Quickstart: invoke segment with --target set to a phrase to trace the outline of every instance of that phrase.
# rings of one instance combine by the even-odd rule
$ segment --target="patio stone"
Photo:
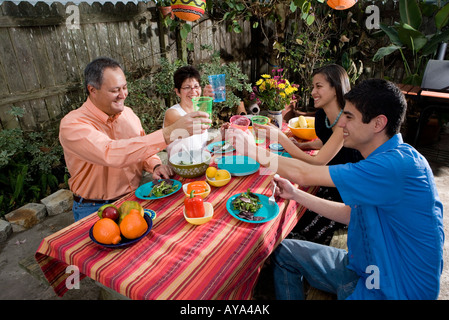
[[[73,201],[73,195],[71,191],[66,189],[61,189],[56,192],[41,200],[41,204],[42,203],[46,206],[47,210],[49,216],[53,216],[61,213],[69,211],[72,209]]]
[[[11,223],[7,221],[0,219],[0,243],[6,241],[10,234],[12,234],[12,230]]]
[[[11,224],[13,232],[20,232],[29,229],[40,222],[45,219],[47,212],[45,205],[36,203],[29,203],[5,215],[6,220]]]

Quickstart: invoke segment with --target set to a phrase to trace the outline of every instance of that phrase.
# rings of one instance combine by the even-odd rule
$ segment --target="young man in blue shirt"
[[[432,172],[425,158],[409,145],[404,143],[399,130],[406,111],[406,101],[399,89],[393,83],[379,79],[371,79],[363,82],[345,95],[346,102],[344,113],[338,124],[343,130],[345,147],[358,149],[365,159],[359,162],[332,166],[313,166],[295,159],[279,157],[256,146],[249,135],[238,132],[233,134],[237,151],[244,153],[275,171],[284,178],[275,176],[278,195],[301,203],[310,209],[326,217],[348,225],[348,251],[301,240],[284,240],[274,252],[274,271],[276,295],[280,299],[304,299],[303,282],[304,277],[313,287],[337,294],[339,299],[438,299],[440,277],[443,266],[443,248],[444,236],[442,219],[443,209],[436,188]],[[304,192],[292,185],[290,181],[303,185],[336,186],[345,203],[338,203],[319,198]]]

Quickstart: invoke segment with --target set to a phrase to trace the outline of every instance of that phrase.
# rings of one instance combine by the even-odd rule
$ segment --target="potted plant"
[[[171,19],[174,19],[174,14],[171,7],[171,0],[156,0],[156,5],[158,6],[161,13],[164,18],[170,15]]]
[[[296,99],[294,94],[298,89],[298,85],[289,82],[289,80],[285,79],[283,75],[283,68],[272,69],[273,76],[267,74],[263,74],[253,87],[253,91],[250,97],[251,100],[255,100],[260,105],[261,109],[267,110],[269,116],[278,127],[282,127],[282,111],[291,104],[292,100]]]

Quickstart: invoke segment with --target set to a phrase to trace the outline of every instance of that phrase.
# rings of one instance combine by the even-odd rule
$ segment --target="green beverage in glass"
[[[200,97],[196,97],[192,99],[194,111],[201,111],[205,112],[209,114],[209,118],[212,119],[212,103],[213,99],[212,97],[208,97],[202,96]]]

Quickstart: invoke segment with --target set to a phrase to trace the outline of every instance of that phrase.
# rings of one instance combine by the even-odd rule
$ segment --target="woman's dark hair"
[[[110,68],[114,69],[118,68],[122,69],[119,63],[113,59],[106,57],[99,57],[90,62],[86,67],[84,71],[84,86],[87,94],[89,96],[88,85],[90,85],[97,89],[101,87],[103,80],[103,73],[106,68]]]
[[[362,114],[362,123],[369,123],[371,120],[379,115],[385,115],[388,120],[386,127],[386,134],[390,138],[399,132],[406,113],[407,105],[404,94],[400,90],[394,83],[381,79],[370,79],[362,82],[345,95],[345,99],[353,104],[358,111]]]
[[[337,64],[331,64],[324,66],[314,70],[312,77],[318,74],[323,74],[331,86],[331,87],[335,88],[338,103],[341,108],[344,108],[345,102],[344,96],[351,88],[349,78],[345,69]]]
[[[201,78],[200,74],[198,70],[192,66],[184,66],[175,71],[173,78],[174,82],[174,87],[179,90],[181,89],[182,84],[186,79],[193,78],[197,80],[199,84],[201,79]]]

